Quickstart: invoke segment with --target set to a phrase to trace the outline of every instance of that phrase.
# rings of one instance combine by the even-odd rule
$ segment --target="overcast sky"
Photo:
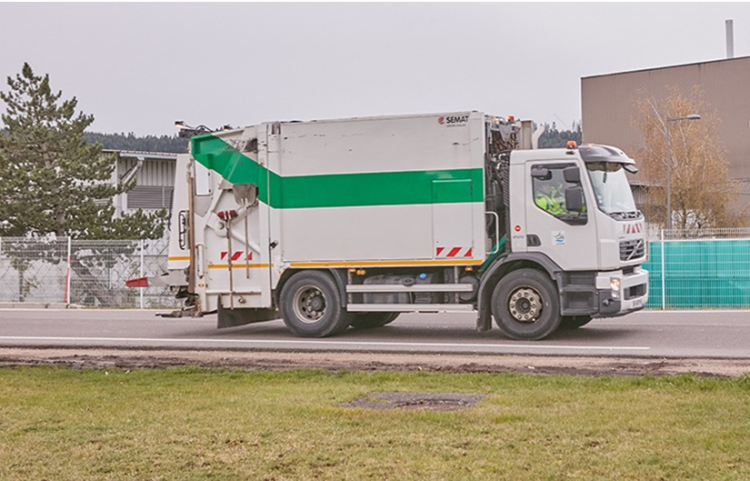
[[[580,119],[580,77],[721,59],[726,57],[725,19],[734,19],[734,56],[750,56],[750,3],[498,3],[456,4],[438,3],[218,4],[184,3],[76,4],[0,3],[0,90],[7,91],[6,77],[17,75],[26,61],[37,74],[49,73],[53,89],[63,91],[64,98],[77,97],[82,110],[96,119],[90,130],[104,133],[174,134],[173,120],[216,127],[226,124],[240,126],[275,120],[305,120],[380,115],[478,110],[502,116],[513,115],[566,128]]]

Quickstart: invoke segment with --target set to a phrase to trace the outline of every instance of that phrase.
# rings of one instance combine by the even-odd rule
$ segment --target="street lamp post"
[[[667,231],[672,229],[671,193],[670,174],[670,168],[671,164],[670,153],[670,143],[669,122],[673,121],[688,120],[697,120],[701,119],[700,115],[695,114],[691,114],[686,116],[671,118],[667,116],[666,131],[667,163],[666,178],[667,200]]]

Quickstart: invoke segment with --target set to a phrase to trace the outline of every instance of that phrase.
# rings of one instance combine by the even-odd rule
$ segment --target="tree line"
[[[581,122],[575,123],[574,121],[572,130],[558,130],[555,121],[551,124],[543,124],[545,130],[539,139],[539,148],[557,148],[566,147],[568,141],[575,141],[577,145],[580,145],[582,140],[582,135]]]
[[[98,143],[103,149],[112,150],[120,150],[150,152],[175,153],[187,153],[188,139],[180,138],[176,135],[165,135],[157,136],[153,135],[137,136],[131,132],[127,134],[123,133],[115,133],[111,134],[94,132],[84,132],[83,139],[87,144]]]

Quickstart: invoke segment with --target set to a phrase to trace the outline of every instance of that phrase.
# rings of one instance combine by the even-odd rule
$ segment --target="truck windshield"
[[[622,164],[614,162],[590,162],[586,164],[596,197],[599,208],[608,214],[636,212],[637,210],[633,196]]]

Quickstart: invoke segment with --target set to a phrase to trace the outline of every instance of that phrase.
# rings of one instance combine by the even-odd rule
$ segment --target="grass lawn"
[[[162,370],[111,371],[58,368],[0,369],[0,479],[7,480],[348,480],[378,479],[397,480],[750,480],[750,378],[710,379],[688,376],[653,378],[597,378],[526,375],[299,371],[277,372],[246,372],[189,368]],[[340,407],[345,403],[373,392],[381,391],[486,394],[476,406],[458,411],[380,410]]]

